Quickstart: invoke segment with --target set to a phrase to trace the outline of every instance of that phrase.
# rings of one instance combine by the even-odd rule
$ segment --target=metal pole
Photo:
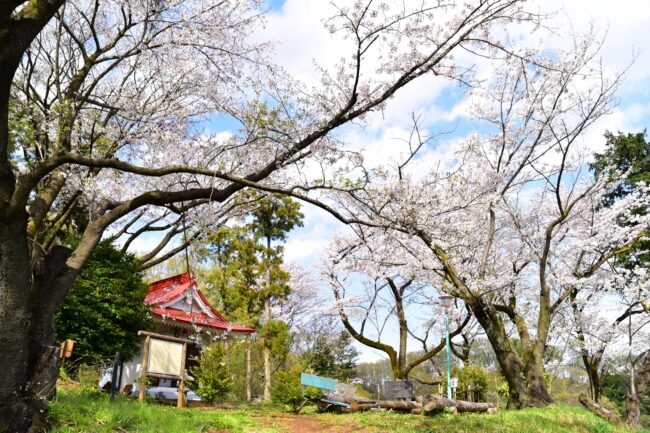
[[[110,399],[112,401],[114,400],[115,394],[116,385],[119,387],[117,384],[118,371],[120,360],[120,353],[118,350],[115,355],[111,378]],[[119,389],[118,387],[118,391],[119,393]]]
[[[452,400],[451,372],[451,360],[450,347],[449,324],[448,309],[449,308],[445,307],[445,317],[446,339],[446,352],[447,374],[447,398]]]

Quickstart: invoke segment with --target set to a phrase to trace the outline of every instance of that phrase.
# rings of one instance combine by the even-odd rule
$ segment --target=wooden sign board
[[[151,338],[149,344],[147,370],[147,374],[158,374],[172,376],[180,379],[184,353],[183,348],[184,344],[176,342],[163,340],[155,338]]]
[[[178,387],[177,407],[182,407],[184,398],[185,364],[188,344],[194,343],[190,340],[143,331],[139,331],[137,335],[146,336],[145,340],[140,375],[139,401],[144,402],[146,379],[147,376],[176,380],[179,382]]]

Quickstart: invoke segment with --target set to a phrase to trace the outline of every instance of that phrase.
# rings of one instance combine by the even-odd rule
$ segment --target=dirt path
[[[349,423],[334,425],[306,415],[276,414],[269,414],[256,419],[263,425],[280,427],[282,433],[361,433],[365,431],[363,427],[356,424]]]

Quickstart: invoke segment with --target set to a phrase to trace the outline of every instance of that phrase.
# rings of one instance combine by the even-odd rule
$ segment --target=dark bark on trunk
[[[45,412],[43,403],[29,394],[32,389],[28,367],[42,365],[32,353],[30,336],[31,316],[30,299],[32,295],[30,258],[28,244],[26,203],[15,199],[16,180],[10,160],[10,143],[8,120],[10,90],[14,74],[25,51],[33,40],[62,4],[64,0],[42,0],[29,2],[16,14],[12,15],[19,2],[5,4],[0,11],[0,331],[0,345],[2,352],[0,362],[0,424],[6,431],[19,432],[43,430]]]
[[[590,396],[593,401],[597,403],[600,401],[600,368],[601,356],[596,355],[592,356],[584,355],[582,357],[586,372],[588,377],[589,383],[589,388]]]
[[[527,372],[526,376],[528,399],[528,405],[538,407],[545,406],[553,402],[546,384],[542,356],[540,355],[534,355],[531,359],[527,361]]]
[[[4,372],[0,377],[0,425],[6,426],[8,431],[17,432],[28,431],[29,427],[39,431],[46,427],[45,402],[53,397],[59,365],[58,349],[52,345],[56,337],[53,326],[54,311],[69,288],[55,286],[54,272],[62,270],[70,251],[55,248],[55,255],[50,255],[34,275],[32,282],[26,232],[27,215],[23,213],[22,218],[13,218],[9,215],[3,215],[0,231],[0,293],[2,297],[0,304],[0,344],[3,350],[0,360],[0,370]]]
[[[513,350],[503,328],[501,321],[496,312],[491,314],[487,311],[489,307],[484,307],[477,302],[469,305],[475,317],[484,330],[488,338],[495,353],[501,371],[509,386],[509,392],[507,408],[520,408],[526,406],[526,392],[524,371],[518,356]]]
[[[511,409],[543,406],[552,402],[545,383],[542,357],[532,355],[524,362],[513,347],[507,335],[504,324],[497,311],[490,305],[484,305],[477,300],[469,305],[474,315],[485,332],[495,353],[502,374],[505,378],[509,386],[509,393],[507,407]]]
[[[2,347],[20,348],[16,350],[4,351],[0,363],[0,368],[8,374],[0,375],[0,423],[7,425],[12,432],[36,431],[41,432],[48,428],[46,417],[46,401],[53,397],[60,364],[57,347],[53,346],[56,336],[53,323],[56,309],[64,299],[83,264],[94,247],[101,234],[101,227],[89,226],[74,256],[68,248],[57,246],[37,263],[30,279],[30,270],[26,230],[27,214],[16,224],[4,224],[0,230],[0,288],[5,301],[0,304],[0,326],[11,331],[2,333],[0,340]]]
[[[54,397],[56,381],[60,365],[57,347],[53,346],[56,340],[56,335],[54,327],[54,317],[56,310],[67,294],[71,285],[66,281],[58,281],[56,277],[66,270],[66,261],[72,253],[68,248],[57,246],[39,262],[34,271],[32,287],[32,298],[30,302],[32,313],[32,317],[30,329],[30,358],[27,373],[27,380],[30,385],[28,392],[40,399],[48,400]]]
[[[31,419],[37,411],[25,401],[27,369],[30,352],[30,342],[29,333],[31,312],[29,306],[30,286],[29,260],[26,233],[27,216],[25,212],[21,216],[0,214],[0,330],[0,345],[2,352],[0,361],[0,423],[7,431],[18,432],[25,431],[31,423]]]

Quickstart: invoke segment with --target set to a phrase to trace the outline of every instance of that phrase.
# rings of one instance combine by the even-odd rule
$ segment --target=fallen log
[[[380,401],[357,402],[352,400],[351,405],[348,409],[349,412],[360,412],[378,408],[389,409],[397,411],[408,412],[412,411],[412,410],[421,408],[421,405],[417,401],[401,400],[378,400]]]
[[[588,396],[584,394],[579,394],[579,401],[586,409],[600,417],[610,422],[619,424],[623,422],[621,417],[616,413],[611,410],[606,408],[600,404],[591,400]]]
[[[458,400],[452,400],[434,395],[430,395],[423,398],[422,408],[425,413],[440,412],[447,408],[453,408],[460,412],[486,412],[493,413],[497,410],[491,403],[481,403]]]
[[[420,407],[419,403],[414,401],[404,400],[382,400],[376,402],[377,407],[402,411],[410,411],[419,407]]]

